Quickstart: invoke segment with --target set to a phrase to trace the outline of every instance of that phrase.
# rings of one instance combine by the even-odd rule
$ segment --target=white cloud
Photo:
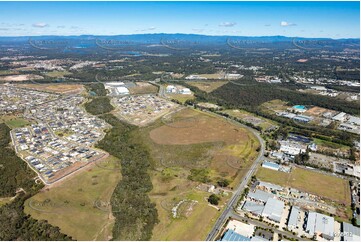
[[[219,27],[233,27],[238,23],[232,22],[223,22],[219,24]]]
[[[154,26],[144,29],[139,30],[140,32],[151,31],[152,31],[156,29],[156,27],[152,27]]]
[[[46,23],[39,22],[41,23],[35,23],[31,26],[38,28],[42,28],[50,26]]]
[[[296,26],[296,24],[284,21],[281,21],[280,25],[284,27],[292,26]]]
[[[205,30],[203,29],[199,29],[195,28],[191,30],[198,33],[201,33]]]
[[[61,26],[57,26],[57,28],[65,28],[65,26],[63,25],[59,25]]]

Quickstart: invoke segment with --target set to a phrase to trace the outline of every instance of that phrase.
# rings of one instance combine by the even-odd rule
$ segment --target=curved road
[[[246,186],[257,169],[264,157],[265,145],[264,140],[262,139],[257,131],[247,126],[236,121],[223,116],[213,112],[205,111],[210,114],[220,117],[226,120],[231,123],[246,129],[253,133],[258,140],[261,146],[260,151],[258,156],[255,160],[240,184],[234,192],[226,207],[216,222],[206,239],[207,241],[214,240],[217,235],[228,218],[238,216],[234,213],[234,209],[236,206],[238,201]],[[165,91],[163,86],[159,84],[153,83],[159,86],[159,90],[158,95],[161,97],[165,98]],[[187,105],[193,109],[195,107]]]
[[[234,209],[236,206],[238,201],[246,186],[257,169],[262,160],[264,156],[265,146],[264,140],[262,139],[257,131],[247,126],[225,117],[212,112],[212,114],[218,115],[218,116],[222,117],[232,123],[247,129],[255,135],[259,141],[261,148],[258,156],[255,160],[240,184],[234,192],[232,197],[229,201],[227,205],[213,227],[213,228],[208,235],[206,239],[208,241],[214,240],[217,235],[220,231],[223,225],[230,216],[231,218],[234,214]]]

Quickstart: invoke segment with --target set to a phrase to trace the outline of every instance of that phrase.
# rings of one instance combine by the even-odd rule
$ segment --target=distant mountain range
[[[223,43],[230,39],[233,41],[244,41],[267,42],[284,42],[291,41],[295,39],[300,40],[325,40],[338,42],[339,41],[344,42],[344,41],[348,42],[349,41],[353,42],[361,40],[359,38],[345,39],[319,38],[292,37],[280,36],[256,36],[252,37],[244,36],[231,36],[227,35],[223,36],[215,36],[192,34],[168,34],[160,33],[158,34],[143,34],[121,35],[90,35],[68,36],[53,36],[49,35],[43,36],[32,36],[10,37],[0,37],[0,41],[13,42],[20,42],[29,41],[29,39],[36,40],[36,41],[43,40],[55,40],[84,41],[88,41],[96,39],[104,40],[119,41],[131,41],[138,42],[155,43],[159,43],[163,39],[167,41],[173,40],[184,41],[193,41],[199,43]]]

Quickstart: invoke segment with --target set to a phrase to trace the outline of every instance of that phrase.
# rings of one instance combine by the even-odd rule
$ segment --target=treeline
[[[232,83],[229,83],[217,89],[210,94],[221,98],[232,104],[243,106],[248,106],[252,107],[261,105],[262,103],[276,99],[280,99],[288,102],[292,105],[300,104],[305,105],[313,105],[344,112],[355,115],[360,114],[359,105],[356,103],[339,100],[329,97],[300,92],[295,90],[291,90],[288,88],[283,88],[282,86],[259,83],[256,85],[236,85]]]
[[[210,93],[204,92],[193,86],[189,85],[185,82],[182,82],[181,84],[191,89],[195,94],[197,100],[187,100],[186,104],[192,105],[197,102],[211,102],[221,106],[226,109],[243,109],[250,112],[262,117],[275,121],[281,125],[290,127],[291,132],[304,135],[315,138],[346,145],[353,146],[353,142],[358,136],[350,133],[338,130],[334,130],[318,126],[314,126],[306,124],[302,124],[289,119],[265,112],[258,106],[246,106],[241,103],[236,102],[243,97],[239,95],[239,98],[233,97],[237,100],[233,100],[230,95],[228,97],[224,91],[221,96],[214,92]],[[221,91],[227,84],[216,90],[217,91]]]
[[[155,225],[158,221],[158,215],[155,204],[151,202],[148,193],[153,189],[148,170],[150,166],[150,155],[146,147],[136,141],[132,136],[132,132],[136,132],[136,127],[124,123],[120,121],[114,116],[110,114],[99,116],[114,127],[108,132],[103,140],[98,143],[97,147],[106,151],[121,160],[121,167],[122,179],[117,185],[113,193],[111,200],[113,215],[116,219],[113,229],[113,240],[150,240],[152,235],[152,231]]]
[[[88,91],[90,92],[94,92],[97,96],[91,96],[91,101],[84,104],[85,107],[87,111],[95,115],[97,115],[109,112],[113,110],[115,108],[110,104],[110,100],[106,95],[106,91],[103,84],[99,83],[93,83],[95,84],[91,84],[85,85]]]
[[[26,163],[17,156],[15,152],[9,145],[11,141],[10,134],[10,130],[3,122],[0,125],[0,197],[6,197],[15,196],[17,188],[22,188],[26,191],[36,191],[42,187],[42,185],[36,185],[33,179],[36,175],[27,165]]]
[[[98,96],[106,96],[107,94],[106,90],[104,86],[104,84],[100,83],[89,83],[91,84],[86,84],[85,87],[86,88],[88,92],[92,92]]]
[[[41,220],[39,221],[24,213],[24,201],[37,193],[43,186],[42,184],[36,184],[33,179],[36,175],[26,164],[24,161],[17,157],[13,149],[8,146],[11,140],[10,135],[10,130],[3,122],[0,126],[0,197],[4,197],[15,196],[17,189],[21,188],[26,192],[18,191],[17,197],[12,201],[0,207],[0,240],[4,241],[17,240],[31,241],[34,240],[71,240],[72,238],[60,232],[60,229],[47,223],[47,221]]]
[[[336,91],[348,92],[359,93],[360,91],[360,87],[356,86],[337,85],[327,85],[324,87],[331,89],[338,90]]]
[[[148,194],[153,188],[148,172],[151,162],[150,154],[145,146],[137,141],[133,136],[137,131],[137,127],[122,122],[111,114],[104,114],[99,116],[112,126],[103,139],[97,145],[97,147],[106,151],[121,160],[121,167],[122,179],[117,185],[112,195],[111,199],[112,211],[115,218],[115,224],[113,228],[113,240],[150,240],[152,235],[152,231],[156,223],[158,223],[158,215],[155,204],[151,202]],[[94,114],[98,114],[98,111],[86,106],[87,111]],[[92,102],[96,102],[97,99],[92,99],[90,107],[93,107]]]
[[[10,203],[0,207],[0,240],[5,241],[11,241],[15,240],[22,241],[57,241],[72,240],[72,238],[60,232],[59,227],[53,226],[49,224],[46,220],[37,220],[32,218],[31,216],[24,213],[24,203],[32,194],[27,193],[19,196],[13,201]]]

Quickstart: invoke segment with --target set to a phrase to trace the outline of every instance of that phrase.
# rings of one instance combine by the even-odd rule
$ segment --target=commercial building
[[[280,167],[279,164],[272,162],[265,161],[262,163],[262,167],[269,169],[278,171]]]
[[[338,114],[333,117],[332,116],[332,120],[343,122],[346,118],[346,113],[342,112]]]
[[[280,141],[280,151],[281,151],[289,155],[297,155],[301,153],[305,153],[306,151],[306,146],[295,142],[285,141]]]
[[[220,241],[250,241],[250,238],[244,237],[246,236],[241,235],[230,229],[226,231],[222,237]]]
[[[113,96],[122,95],[128,95],[129,93],[129,92],[128,88],[126,88],[124,83],[122,82],[109,82],[104,84],[105,89],[109,91],[109,95]]]
[[[298,115],[292,118],[292,119],[298,122],[307,123],[313,120],[313,118],[309,116],[303,115]]]
[[[249,192],[248,194],[248,198],[249,198],[256,201],[266,203],[269,198],[273,198],[273,195],[270,193],[266,192],[256,189],[255,192]]]
[[[334,237],[334,218],[333,218],[329,216],[325,215],[315,212],[309,212],[308,214],[306,227],[305,231],[311,235],[319,235],[324,238],[328,240],[332,240]]]
[[[271,220],[279,223],[281,220],[282,215],[284,207],[284,202],[273,198],[268,198],[262,213],[262,216],[267,218]]]
[[[342,233],[341,239],[344,241],[360,241],[360,228],[357,227],[343,221],[341,229]]]
[[[250,201],[246,201],[243,206],[242,209],[251,213],[256,216],[261,216],[264,208],[265,206],[261,204],[259,204],[255,202]]]
[[[274,191],[279,191],[283,190],[283,187],[282,187],[278,185],[266,182],[260,181],[259,181],[258,185],[259,187],[263,187],[267,189],[267,190]]]
[[[298,219],[300,212],[300,211],[298,207],[292,206],[292,207],[288,220],[287,225],[289,230],[294,230],[298,228],[297,223],[298,225]]]

